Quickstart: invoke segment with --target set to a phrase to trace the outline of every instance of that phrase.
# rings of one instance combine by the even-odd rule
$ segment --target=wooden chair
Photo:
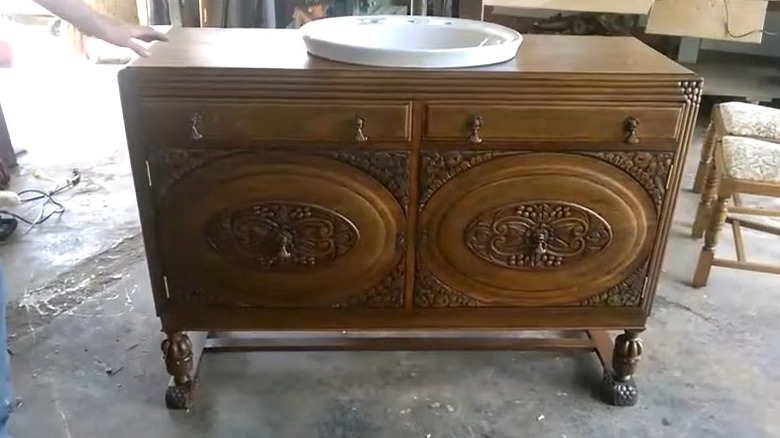
[[[710,161],[706,182],[696,216],[693,231],[695,238],[704,234],[704,242],[699,258],[692,285],[698,288],[706,285],[712,266],[717,266],[750,271],[780,274],[780,266],[750,262],[746,260],[741,232],[743,227],[780,236],[780,228],[768,224],[730,217],[728,213],[774,217],[780,217],[780,210],[743,206],[739,194],[745,194],[780,198],[780,144],[752,138],[733,136],[724,136],[714,148],[714,159]],[[715,258],[715,251],[724,222],[732,226],[735,241],[737,261]],[[734,198],[734,206],[729,206],[730,198]]]
[[[715,146],[723,136],[739,136],[760,139],[775,142],[780,142],[780,109],[773,108],[745,102],[727,102],[713,106],[710,123],[707,129],[704,143],[702,147],[701,156],[693,186],[693,191],[700,194],[705,184],[709,164],[712,160]]]

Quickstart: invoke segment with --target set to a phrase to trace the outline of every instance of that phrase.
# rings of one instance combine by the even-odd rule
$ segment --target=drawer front
[[[647,264],[655,240],[658,214],[657,207],[645,188],[629,173],[610,163],[594,156],[561,153],[485,154],[458,152],[423,152],[421,180],[429,183],[433,190],[423,191],[414,304],[418,307],[489,306],[501,307],[594,305],[608,301],[615,306],[639,307]],[[473,163],[460,174],[459,167],[438,169],[433,163]],[[635,160],[631,166],[652,160],[649,155]]]
[[[404,213],[397,196],[384,183],[370,172],[351,165],[337,155],[269,152],[263,151],[234,154],[211,160],[171,184],[157,204],[157,240],[168,290],[166,299],[178,305],[269,308],[402,307],[404,286],[405,224]]]
[[[411,104],[407,102],[391,103],[339,103],[315,101],[293,102],[278,102],[270,101],[245,103],[212,101],[193,101],[189,102],[148,102],[142,105],[141,113],[152,142],[161,142],[180,146],[202,144],[211,140],[242,140],[339,142],[344,143],[408,142],[411,138]]]
[[[450,104],[432,104],[427,107],[424,135],[426,139],[437,141],[455,141],[472,143],[520,140],[617,142],[640,145],[646,142],[669,141],[677,140],[681,133],[682,121],[682,106],[650,107],[604,106],[521,106]]]

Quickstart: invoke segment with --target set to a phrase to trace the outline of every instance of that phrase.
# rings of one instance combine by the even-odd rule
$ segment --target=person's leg
[[[10,364],[7,349],[6,305],[7,296],[6,292],[2,266],[0,266],[0,438],[8,438],[8,422],[13,405],[11,379]]]

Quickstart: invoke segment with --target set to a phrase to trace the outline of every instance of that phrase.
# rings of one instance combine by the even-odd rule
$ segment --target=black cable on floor
[[[22,194],[35,193],[40,196],[28,199],[22,199],[22,203],[30,202],[42,199],[47,199],[41,206],[42,210],[49,202],[59,207],[55,210],[50,212],[44,216],[40,214],[38,219],[31,220],[10,211],[0,210],[0,214],[5,214],[11,216],[24,223],[33,226],[43,223],[54,215],[57,214],[61,214],[65,212],[65,208],[63,204],[58,201],[51,195],[40,190],[30,189],[19,192],[19,194],[21,199]]]
[[[29,189],[23,190],[18,193],[22,204],[26,204],[37,201],[44,200],[41,204],[38,216],[34,219],[29,219],[15,213],[5,210],[0,210],[0,222],[4,223],[5,227],[4,231],[7,231],[1,240],[7,239],[10,235],[15,230],[16,226],[11,227],[9,221],[15,220],[30,225],[25,233],[29,232],[36,226],[45,222],[55,215],[60,215],[65,212],[65,208],[63,204],[54,198],[54,196],[79,184],[81,180],[81,175],[77,170],[73,170],[70,178],[67,179],[66,183],[48,192],[36,189]],[[58,207],[44,216],[45,207],[50,203]],[[2,215],[10,216],[10,218],[3,218]]]

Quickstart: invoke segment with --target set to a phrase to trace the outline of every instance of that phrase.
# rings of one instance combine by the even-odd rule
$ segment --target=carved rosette
[[[469,223],[464,232],[464,241],[467,248],[484,260],[500,266],[512,269],[549,269],[572,263],[600,252],[610,245],[613,236],[611,228],[603,218],[589,209],[574,203],[559,201],[531,201],[513,205],[505,206],[480,214]]]
[[[658,212],[660,212],[665,196],[666,184],[674,157],[674,152],[583,152],[583,154],[598,158],[621,169],[637,180],[652,198]]]
[[[288,202],[266,202],[233,209],[224,210],[207,224],[206,237],[211,247],[227,258],[253,269],[261,270],[280,271],[318,267],[338,258],[350,251],[356,244],[360,238],[358,229],[347,218],[332,210],[320,206]]]
[[[407,213],[408,212],[409,202],[409,185],[410,179],[409,175],[410,157],[410,151],[329,151],[316,153],[334,159],[362,170],[384,185],[394,196]]]

